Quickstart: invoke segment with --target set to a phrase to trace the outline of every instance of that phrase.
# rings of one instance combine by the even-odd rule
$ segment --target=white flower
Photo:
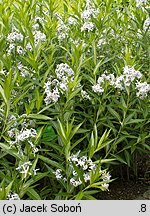
[[[125,66],[123,70],[125,70],[123,72],[124,78],[124,82],[126,86],[130,86],[130,85],[136,78],[139,79],[143,76],[142,75],[139,71],[136,71],[133,67],[127,66]]]
[[[66,39],[64,38],[68,38],[68,33],[69,29],[60,18],[59,20],[60,22],[57,29],[58,40],[60,41]]]
[[[101,185],[108,190],[110,189],[108,189],[109,185],[110,184],[105,183]]]
[[[85,160],[84,162],[81,158],[80,160],[79,158],[77,166],[81,166],[81,167],[85,166]]]
[[[136,5],[137,7],[142,6],[142,5],[147,3],[147,0],[136,0]]]
[[[104,77],[100,76],[97,81],[98,84],[100,85],[104,83]]]
[[[96,164],[93,163],[89,165],[89,169],[90,171],[95,170],[96,170],[96,166],[97,168]]]
[[[17,66],[18,70],[22,73],[20,73],[22,77],[30,76],[28,75],[30,74],[27,67],[23,66],[21,62],[19,62]]]
[[[30,129],[23,129],[19,132],[21,133],[17,135],[16,140],[18,142],[20,142],[21,140],[21,142],[33,137],[35,137],[37,134],[36,130],[32,128]]]
[[[28,42],[26,46],[26,49],[30,51],[34,50],[33,49],[30,42]]]
[[[34,30],[38,30],[40,26],[39,25],[38,23],[37,23],[33,25],[32,28]]]
[[[67,91],[68,87],[67,83],[65,83],[61,82],[59,86],[59,87],[63,92]]]
[[[15,130],[16,132],[15,128],[13,128],[7,131],[8,135],[10,138],[14,138],[15,136]]]
[[[113,74],[105,74],[108,72],[106,72],[101,75],[101,76],[103,80],[106,80],[110,82],[114,82],[115,77],[114,76]],[[98,78],[98,83],[101,84],[99,81],[99,80]],[[103,82],[102,81],[102,83],[103,83]]]
[[[18,42],[23,41],[23,35],[19,32],[17,32],[19,31],[15,29],[14,31],[9,34],[8,33],[7,39],[10,43],[13,42]]]
[[[147,18],[144,23],[143,28],[145,30],[145,32],[148,28],[150,33],[150,18]]]
[[[75,18],[71,17],[69,17],[68,20],[68,24],[71,25],[76,25],[77,24],[77,20]]]
[[[95,25],[91,22],[85,22],[81,28],[81,32],[86,31],[88,31],[89,32],[94,30]]]
[[[143,99],[147,97],[147,95],[150,91],[150,84],[145,83],[147,82],[140,83],[142,82],[137,82],[136,84],[137,94],[136,92],[137,97],[140,97],[138,98]]]
[[[24,49],[20,46],[17,46],[17,53],[20,54],[24,54],[25,53]]]
[[[86,8],[85,6],[86,9],[82,12],[81,17],[82,19],[87,20],[88,20],[93,17],[96,18],[96,16],[97,16],[99,12],[99,8],[96,9],[94,4],[92,2],[86,1]]]
[[[61,173],[63,171],[60,169],[58,169],[54,172],[53,172],[55,175],[57,179],[58,180],[63,178],[61,177],[63,177]]]
[[[70,161],[74,162],[78,162],[78,158],[80,151],[76,154],[72,155],[67,159]]]
[[[103,177],[103,181],[109,181],[111,177],[112,176],[108,173],[105,174],[101,177]]]
[[[99,39],[97,45],[98,48],[102,48],[100,47],[106,44],[106,41],[103,39]]]
[[[73,178],[70,179],[70,184],[71,184],[75,187],[76,187],[82,184],[82,182],[80,178],[77,180],[76,180]]]
[[[51,91],[47,92],[46,98],[44,100],[47,106],[48,105],[52,103],[56,103],[60,97],[60,94],[57,88],[55,89],[54,90],[50,92]]]
[[[82,12],[84,13],[81,14],[81,18],[86,20],[90,18],[91,17],[93,13],[92,14],[93,11],[88,9]]]
[[[37,175],[37,171],[41,170],[39,169],[33,169],[34,176],[35,175]]]
[[[24,174],[24,178],[26,178],[28,173],[30,176],[31,174],[29,171],[29,169],[32,164],[29,160],[28,162],[23,163],[25,164],[20,165],[15,169],[20,171],[19,172],[22,174]]]
[[[10,192],[7,197],[6,199],[9,200],[20,200],[20,198],[18,194],[13,192]]]
[[[61,41],[68,37],[68,33],[60,33],[58,36],[58,40]]]
[[[72,70],[68,64],[64,63],[61,63],[56,66],[56,70],[55,71],[58,79],[62,80],[62,78],[63,78],[65,74],[69,77],[73,76],[74,75],[74,71]]]
[[[43,42],[46,41],[46,35],[40,31],[37,31],[37,29],[34,33],[34,41],[36,46],[39,42]]]
[[[34,155],[37,153],[39,149],[37,147],[32,150],[32,151]]]
[[[92,86],[93,91],[96,93],[103,93],[104,91],[104,90],[99,84],[95,84],[97,85]]]
[[[83,178],[84,176],[84,181],[86,182],[90,180],[90,174],[88,173],[84,173]]]
[[[35,22],[37,22],[37,21],[41,23],[43,26],[44,23],[43,18],[42,18],[38,16],[36,17],[35,18]]]
[[[117,77],[114,84],[114,87],[122,90],[123,88],[124,90],[123,84],[124,76],[122,75],[118,77]]]
[[[81,90],[81,95],[83,99],[86,99],[90,100],[91,99],[87,92],[83,90]]]
[[[78,175],[76,171],[74,169],[72,174],[74,175],[72,176],[77,176]]]
[[[7,51],[8,55],[10,55],[11,54],[14,49],[15,51],[15,44],[14,43],[10,43],[10,44]]]

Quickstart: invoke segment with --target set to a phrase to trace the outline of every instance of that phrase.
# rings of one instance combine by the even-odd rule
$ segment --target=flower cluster
[[[18,29],[14,28],[13,28],[12,32],[8,34],[7,39],[7,40],[9,43],[22,42],[24,37],[23,36],[19,31]]]
[[[40,169],[36,169],[34,168],[31,170],[30,168],[32,165],[31,161],[27,161],[27,162],[22,163],[24,164],[19,163],[21,164],[15,169],[18,171],[20,171],[18,172],[22,174],[22,178],[26,178],[28,175],[32,175],[33,173],[34,176],[37,175],[37,171],[41,170]]]
[[[55,72],[57,79],[53,79],[53,77],[50,77],[47,82],[46,82],[44,87],[45,89],[46,98],[44,100],[46,104],[47,105],[51,103],[56,103],[60,97],[60,93],[64,94],[67,91],[68,87],[68,82],[71,81],[71,83],[74,79],[74,72],[66,63],[62,63],[58,65],[57,64]]]
[[[136,6],[138,7],[143,5],[147,3],[147,0],[136,0]]]
[[[56,70],[56,74],[58,79],[63,80],[69,79],[67,78],[70,77],[74,75],[74,71],[69,67],[69,65],[62,63],[58,65],[57,64]]]
[[[144,23],[143,28],[146,32],[147,29],[149,33],[150,31],[150,18],[147,18]]]
[[[124,70],[123,73],[124,78],[124,82],[126,86],[130,86],[130,85],[135,79],[139,79],[143,76],[142,75],[139,71],[136,71],[133,67],[125,66],[123,70]]]
[[[71,27],[72,24],[73,26],[77,24],[77,20],[78,18],[75,14],[75,18],[73,17],[69,17],[68,19],[68,23]]]
[[[33,30],[36,30],[40,28],[39,23],[42,25],[44,24],[43,18],[42,17],[36,16],[34,20],[35,22],[35,23],[32,27]]]
[[[87,20],[88,20],[93,17],[94,18],[96,18],[99,12],[99,9],[95,9],[94,4],[86,4],[86,9],[82,12],[81,17],[82,19]]]
[[[52,103],[56,103],[60,97],[60,94],[58,89],[58,85],[54,85],[54,83],[51,79],[50,77],[47,82],[46,82],[44,86],[45,90],[45,92],[46,96],[44,100],[46,104],[47,105],[48,105]]]
[[[100,48],[104,45],[106,44],[106,40],[101,38],[98,40],[97,47]]]
[[[88,31],[89,32],[94,30],[95,25],[91,22],[85,22],[81,28],[81,32],[86,31]]]
[[[86,183],[90,182],[92,173],[96,172],[97,168],[97,166],[89,157],[89,159],[85,156],[79,157],[79,153],[81,152],[78,152],[78,153],[69,157],[69,164],[72,171],[72,173],[69,177],[69,183],[75,187],[77,187],[82,184],[83,184],[83,178],[85,183]],[[102,183],[102,187],[103,187],[108,190],[109,183],[108,185],[108,183],[110,179],[111,175],[105,171],[102,171],[100,167],[99,171],[99,175],[102,177],[99,177],[103,180]],[[61,169],[57,169],[54,173],[57,179],[58,180],[62,179],[62,180],[66,181],[66,177],[64,175],[63,177],[62,171]],[[80,175],[82,172],[82,176],[83,177],[82,181],[78,173],[74,168],[75,166],[79,171],[80,169]]]
[[[28,139],[31,138],[36,137],[37,133],[35,129],[31,128],[32,129],[22,129],[18,135],[16,137],[16,142],[22,142],[26,140],[30,140]]]
[[[96,93],[103,93],[104,91],[104,86],[106,81],[108,81],[110,85],[117,89],[121,90],[125,90],[125,88],[131,86],[131,84],[136,84],[136,88],[137,92],[136,95],[141,99],[143,99],[147,97],[147,95],[150,91],[150,84],[145,83],[147,82],[141,83],[143,82],[139,81],[142,77],[142,76],[141,72],[138,71],[133,68],[134,67],[129,66],[125,66],[123,69],[123,74],[117,77],[114,76],[114,74],[106,74],[106,72],[101,75],[98,79],[96,84],[92,86],[92,90]]]
[[[69,28],[63,21],[60,17],[58,17],[59,21],[58,27],[57,30],[57,36],[59,41],[61,41],[67,38],[68,38],[68,34]]]
[[[81,28],[81,32],[85,31],[89,32],[94,30],[95,26],[96,25],[92,22],[91,18],[96,18],[99,12],[99,9],[96,9],[93,3],[92,5],[90,2],[86,2],[85,10],[82,12],[81,17],[83,20],[83,24]]]
[[[28,176],[26,175],[31,175],[30,171],[29,173],[30,166],[33,164],[29,161],[27,162],[26,162],[18,166],[16,169],[17,171],[18,169],[19,173],[23,174],[23,178],[26,178]]]
[[[10,200],[20,200],[20,198],[18,194],[14,192],[10,192],[7,196],[7,198],[5,199]]]
[[[87,92],[83,90],[81,90],[81,95],[83,99],[86,99],[91,100],[91,99]]]
[[[8,135],[11,139],[11,141],[9,141],[10,145],[10,148],[15,145],[16,145],[18,149],[18,153],[22,153],[20,154],[23,155],[23,149],[22,149],[24,145],[29,144],[32,152],[34,155],[34,157],[37,152],[38,152],[38,148],[34,145],[34,141],[37,135],[37,133],[35,129],[31,128],[29,129],[25,127],[22,128],[20,132],[16,127],[9,127],[9,130],[7,131]]]
[[[30,75],[30,74],[27,67],[25,67],[20,61],[17,66],[18,70],[19,70],[20,74],[22,77],[26,77]]]
[[[12,30],[12,32],[8,34],[7,39],[9,46],[7,50],[8,55],[9,55],[14,52],[15,52],[20,55],[24,55],[26,52],[26,50],[28,50],[32,51],[34,49],[29,41],[23,49],[23,45],[24,38],[23,34],[15,27],[13,27]],[[38,23],[41,23],[42,26],[44,22],[42,18],[40,17],[36,17],[34,21],[35,22],[33,26],[32,27],[33,36],[34,40],[34,44],[36,47],[39,43],[47,41],[46,40],[46,35],[38,29],[40,28],[40,27]],[[26,38],[28,38],[27,36]]]
[[[23,41],[24,37],[19,31],[19,30],[14,27],[13,26],[12,32],[8,34],[7,38],[8,44],[9,42],[9,46],[7,50],[8,55],[12,54],[11,53],[16,51],[18,54],[24,54],[25,52],[23,48],[23,47],[19,44]]]
[[[114,84],[114,78],[115,78],[113,74],[107,74],[107,72],[106,72],[102,74],[98,79],[96,84],[92,86],[93,91],[96,93],[103,93],[104,91],[103,85],[105,84],[105,81],[109,81],[111,85]]]
[[[56,177],[57,180],[62,179],[63,175],[62,174],[62,170],[61,169],[57,169],[54,173]]]
[[[150,91],[150,84],[148,84],[145,82],[141,83],[143,82],[137,82],[136,85],[137,94],[136,92],[137,97],[138,97],[143,100],[144,99],[148,96],[147,95]]]
[[[39,30],[35,30],[33,33],[34,37],[34,40],[35,46],[42,42],[45,42],[46,40],[46,35],[40,31]]]

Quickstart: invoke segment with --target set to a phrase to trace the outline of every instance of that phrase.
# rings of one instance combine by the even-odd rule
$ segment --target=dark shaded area
[[[98,200],[135,200],[139,199],[140,200],[144,200],[143,194],[148,190],[148,184],[145,183],[140,181],[125,181],[117,180],[115,181],[110,183],[109,190],[108,192],[105,191],[100,193],[95,196]]]

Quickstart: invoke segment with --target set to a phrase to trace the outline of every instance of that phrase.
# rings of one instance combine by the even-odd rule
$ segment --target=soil
[[[109,183],[109,191],[103,191],[100,193],[96,195],[96,199],[101,200],[150,200],[150,154],[143,156],[138,155],[137,160],[137,176],[136,178],[133,172],[133,171],[125,166],[120,165],[120,166],[113,170],[113,172],[114,172],[112,176],[117,177],[119,178]]]
[[[143,183],[145,182],[135,181],[122,181],[117,180],[115,181],[110,183],[109,187],[109,191],[106,192],[106,191],[99,193],[96,198],[99,200],[145,200],[150,199],[150,185]]]

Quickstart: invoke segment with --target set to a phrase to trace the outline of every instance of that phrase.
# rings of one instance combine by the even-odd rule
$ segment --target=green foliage
[[[111,182],[108,172],[118,165],[123,164],[133,170],[137,177],[136,158],[138,154],[142,155],[149,154],[150,148],[150,134],[149,130],[150,108],[150,48],[149,44],[150,36],[150,14],[149,10],[150,2],[138,4],[136,0],[128,1],[96,0],[88,4],[86,0],[67,0],[63,1],[53,0],[2,0],[0,4],[0,199],[10,199],[12,194],[22,199],[34,199],[38,200],[45,199],[95,199],[94,194],[106,190]],[[81,160],[85,158],[94,167],[91,171],[82,169],[86,164]],[[76,161],[70,161],[74,155]],[[113,180],[118,176],[112,176]]]

